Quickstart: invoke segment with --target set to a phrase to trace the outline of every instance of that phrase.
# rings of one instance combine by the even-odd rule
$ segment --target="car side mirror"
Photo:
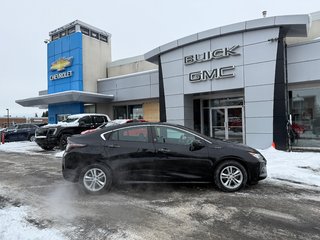
[[[190,145],[190,151],[194,151],[202,149],[202,148],[206,146],[199,140],[196,140],[196,139],[192,141]]]

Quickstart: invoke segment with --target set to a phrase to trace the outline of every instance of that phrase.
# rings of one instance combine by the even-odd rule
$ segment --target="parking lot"
[[[77,185],[65,182],[61,175],[61,159],[53,156],[57,153],[47,154],[28,155],[24,153],[6,153],[0,151],[0,210],[10,207],[20,208],[26,206],[28,209],[24,218],[30,225],[40,230],[51,229],[59,233],[62,239],[320,239],[319,217],[320,213],[320,193],[319,188],[300,188],[267,180],[236,193],[224,193],[219,191],[211,185],[169,185],[165,184],[125,185],[115,186],[110,192],[100,196],[92,196],[86,195],[79,191]]]

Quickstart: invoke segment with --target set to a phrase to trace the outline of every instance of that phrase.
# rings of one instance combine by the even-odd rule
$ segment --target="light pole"
[[[7,109],[7,127],[9,127],[9,109],[7,107],[6,111]]]

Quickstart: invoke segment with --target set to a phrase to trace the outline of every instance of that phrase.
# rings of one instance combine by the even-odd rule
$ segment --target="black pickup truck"
[[[42,149],[47,150],[51,150],[55,147],[59,147],[62,150],[64,150],[67,144],[67,138],[75,134],[79,134],[83,131],[96,128],[102,124],[111,121],[107,115],[103,114],[77,114],[68,116],[66,120],[57,124],[49,124],[44,126],[37,129],[35,133],[35,141]]]

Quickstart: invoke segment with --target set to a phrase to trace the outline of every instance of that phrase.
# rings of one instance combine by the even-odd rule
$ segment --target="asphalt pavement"
[[[0,152],[0,208],[10,204],[18,207],[24,205],[29,206],[34,210],[28,217],[30,223],[39,228],[44,229],[49,227],[57,229],[65,235],[67,239],[171,239],[180,240],[195,239],[199,240],[220,239],[320,239],[320,188],[299,188],[284,184],[277,184],[272,181],[265,180],[254,186],[250,186],[239,192],[233,193],[227,193],[221,192],[211,185],[187,184],[160,184],[120,185],[113,187],[111,191],[99,196],[86,195],[80,191],[77,185],[64,181],[61,174],[61,159],[50,155],[37,155],[33,156],[20,153],[10,153]]]

